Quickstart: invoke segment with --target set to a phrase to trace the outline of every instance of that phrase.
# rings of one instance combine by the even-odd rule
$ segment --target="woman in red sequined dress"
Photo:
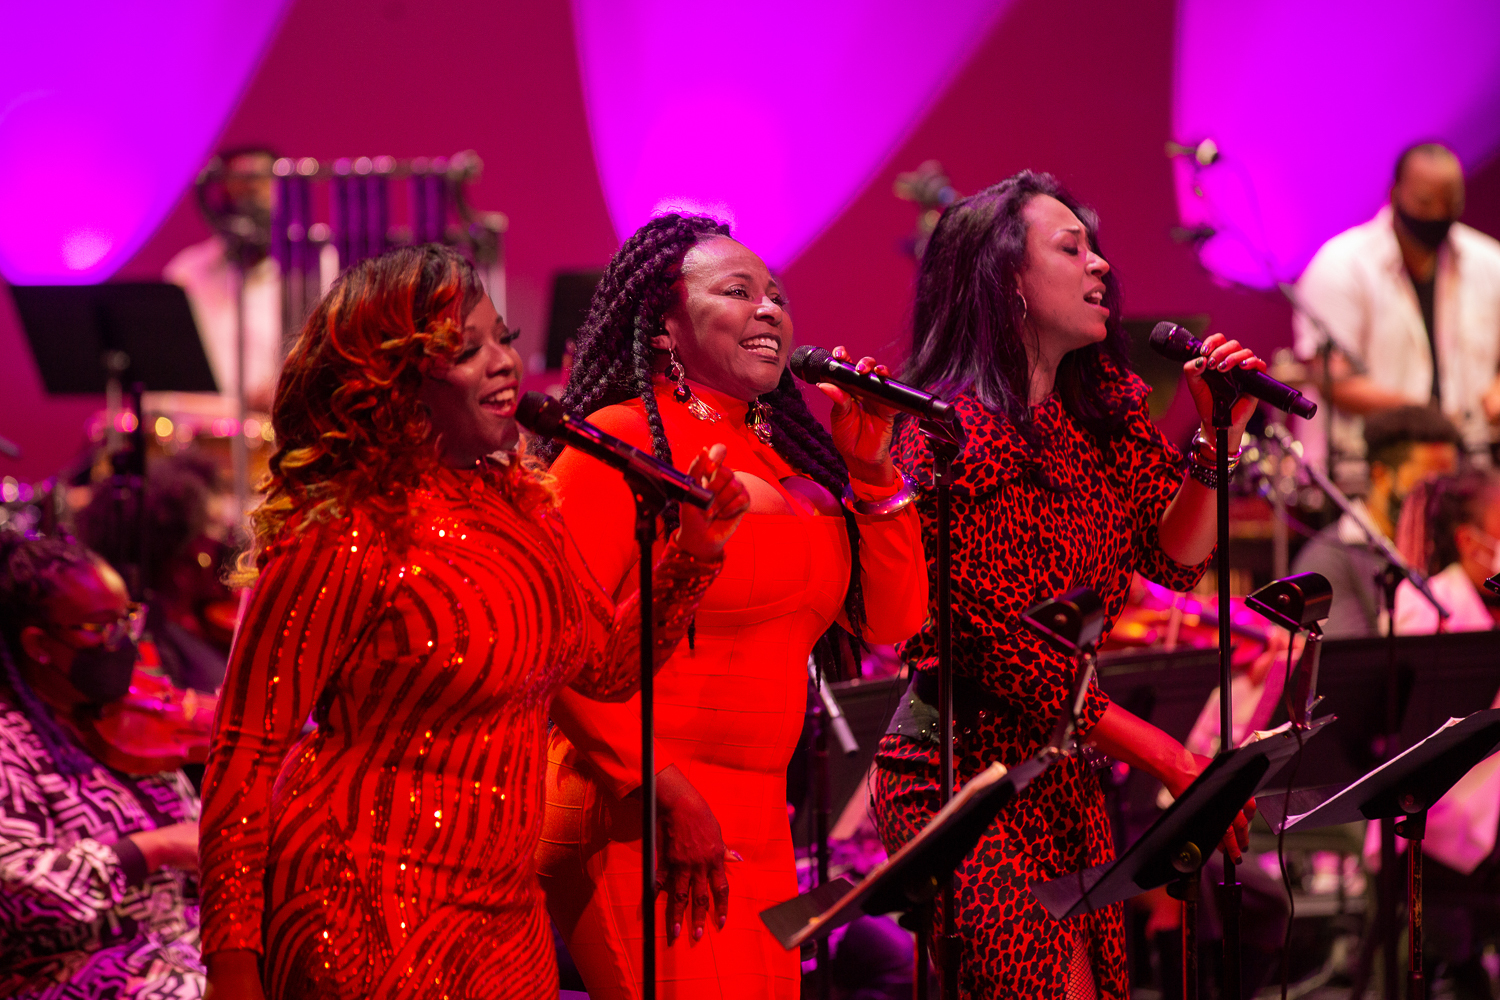
[[[1073,664],[1020,625],[1021,612],[1074,587],[1089,586],[1102,598],[1110,625],[1126,603],[1132,570],[1177,589],[1189,589],[1202,575],[1215,543],[1214,455],[1199,445],[1189,478],[1146,412],[1147,387],[1126,366],[1117,284],[1097,245],[1097,219],[1048,175],[1024,172],[946,209],[921,261],[914,313],[914,348],[905,379],[953,400],[969,437],[953,466],[953,628],[956,780],[961,784],[995,761],[1014,766],[1042,748],[1067,697]],[[1122,903],[1059,924],[1041,907],[1029,887],[1110,860],[1114,854],[1100,786],[1081,759],[1062,759],[1004,810],[958,871],[956,901],[962,948],[960,988],[963,997],[1127,997]],[[938,810],[940,754],[936,702],[936,628],[931,620],[900,652],[915,677],[878,751],[873,810],[884,842],[894,852]],[[1079,721],[1083,741],[1160,779],[1172,794],[1180,794],[1206,764],[1165,734],[1115,705],[1094,684]],[[915,426],[897,432],[896,462],[921,488],[918,502],[931,571],[936,555],[933,456]],[[1186,382],[1207,427],[1213,401],[1202,377],[1206,367],[1264,369],[1252,352],[1216,333],[1205,341],[1207,356],[1185,365]],[[1229,447],[1236,449],[1255,402],[1247,398],[1234,405]],[[1223,844],[1236,857],[1245,843],[1247,818],[1240,816]]]
[[[553,997],[557,989],[551,941],[531,860],[541,821],[546,717],[553,696],[567,684],[604,700],[627,697],[638,683],[638,608],[634,598],[615,604],[595,586],[555,512],[550,480],[516,452],[515,403],[520,365],[508,332],[468,264],[451,250],[403,249],[358,265],[342,277],[311,317],[282,374],[273,416],[278,442],[263,504],[255,513],[257,578],[232,651],[206,777],[202,825],[203,949],[216,997]],[[722,560],[722,547],[749,501],[718,453],[698,455],[693,471],[717,494],[708,513],[687,512],[657,561],[658,665],[670,654]]]

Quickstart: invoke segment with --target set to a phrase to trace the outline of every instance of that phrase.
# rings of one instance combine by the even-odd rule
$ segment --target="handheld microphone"
[[[1305,419],[1311,419],[1319,407],[1295,389],[1261,372],[1236,368],[1227,372],[1217,373],[1229,381],[1238,392],[1258,399],[1276,408]],[[1150,336],[1150,345],[1155,352],[1174,361],[1186,362],[1202,356],[1202,343],[1185,328],[1164,320],[1155,326]]]
[[[585,420],[567,412],[557,400],[539,392],[532,391],[524,394],[517,404],[515,419],[524,427],[540,435],[558,440],[623,472],[629,477],[637,477],[650,483],[669,499],[687,503],[707,510],[714,495],[686,474],[661,461],[654,456],[596,428]]]
[[[796,377],[811,384],[826,382],[836,384],[852,393],[876,399],[902,412],[926,419],[947,422],[956,422],[958,418],[951,404],[940,398],[908,385],[873,373],[859,373],[854,364],[836,359],[827,349],[804,345],[793,350],[790,357],[790,369]]]

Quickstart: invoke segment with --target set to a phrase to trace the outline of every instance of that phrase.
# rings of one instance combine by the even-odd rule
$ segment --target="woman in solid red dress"
[[[610,432],[677,464],[710,443],[721,443],[751,497],[751,508],[725,551],[725,569],[702,600],[693,630],[658,676],[655,700],[663,884],[654,909],[660,997],[797,997],[801,988],[798,955],[786,952],[762,925],[758,911],[797,894],[784,773],[803,726],[808,655],[835,623],[874,642],[891,642],[912,634],[925,616],[926,590],[918,528],[905,485],[888,456],[892,415],[825,386],[834,403],[832,435],[811,416],[786,367],[794,336],[785,298],[763,261],[711,219],[671,215],[651,221],[623,244],[598,287],[563,401]],[[548,773],[548,811],[538,863],[554,916],[594,1000],[640,995],[642,920],[640,888],[638,701],[606,706],[568,692],[556,701]],[[566,450],[554,463],[564,513],[597,580],[620,598],[635,578],[628,535],[634,507],[629,492],[594,459]]]
[[[914,347],[905,380],[954,400],[969,438],[953,467],[955,768],[960,785],[996,760],[1013,766],[1041,749],[1066,700],[1073,664],[1020,625],[1021,612],[1076,586],[1089,586],[1102,597],[1110,625],[1124,607],[1133,570],[1176,589],[1189,589],[1202,574],[1215,544],[1214,454],[1198,444],[1188,478],[1146,410],[1147,387],[1126,366],[1117,283],[1097,244],[1098,219],[1049,176],[1026,171],[947,208],[921,260],[914,314]],[[1128,997],[1121,903],[1059,925],[1043,909],[1029,888],[1113,858],[1101,787],[1081,759],[1062,759],[1004,810],[957,872],[956,897],[962,948],[960,988],[963,997]],[[912,837],[939,807],[940,744],[936,732],[936,632],[931,620],[900,652],[915,678],[878,751],[873,810],[885,844],[892,852]],[[1162,732],[1113,704],[1094,684],[1079,722],[1082,739],[1161,780],[1171,793],[1180,794],[1206,763]],[[915,427],[902,426],[896,446],[898,465],[917,483],[930,567],[936,558],[932,455]],[[1217,333],[1205,341],[1206,356],[1185,365],[1187,383],[1207,428],[1213,402],[1202,377],[1206,367],[1264,369],[1263,361]],[[1235,450],[1256,402],[1247,397],[1234,405],[1229,444]],[[1246,842],[1247,816],[1241,815],[1223,844],[1235,857]]]
[[[203,951],[216,998],[556,997],[552,942],[531,861],[541,823],[546,716],[553,696],[567,684],[598,698],[624,698],[637,686],[639,609],[633,597],[614,603],[593,585],[555,511],[550,480],[519,453],[513,416],[520,370],[512,338],[467,261],[449,249],[433,246],[399,250],[360,264],[341,277],[308,322],[281,375],[273,416],[278,444],[255,525],[257,579],[232,650],[205,781],[202,825]],[[749,499],[716,454],[698,453],[692,468],[717,495],[708,512],[687,511],[660,554],[652,614],[660,624],[657,665],[671,652],[722,561],[722,548]]]

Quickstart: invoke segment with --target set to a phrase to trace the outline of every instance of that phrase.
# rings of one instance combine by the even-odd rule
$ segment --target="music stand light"
[[[1332,586],[1321,574],[1310,572],[1285,577],[1260,588],[1245,599],[1246,606],[1280,627],[1294,633],[1303,629],[1312,629],[1329,616],[1332,599]]]
[[[1033,607],[1022,614],[1022,622],[1056,649],[1066,655],[1075,656],[1084,650],[1096,648],[1103,631],[1105,617],[1101,599],[1088,587],[1079,587]]]
[[[1500,594],[1500,573],[1496,574],[1485,581],[1485,586],[1494,593]]]

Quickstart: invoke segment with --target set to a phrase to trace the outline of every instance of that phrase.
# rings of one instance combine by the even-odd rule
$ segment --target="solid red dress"
[[[725,567],[697,610],[695,649],[683,642],[654,681],[658,770],[675,763],[712,807],[728,847],[744,859],[727,863],[731,895],[728,922],[721,931],[711,918],[702,940],[693,943],[690,927],[668,948],[664,931],[665,893],[658,894],[655,912],[659,996],[688,998],[796,998],[801,988],[798,955],[782,948],[764,927],[758,912],[798,894],[786,803],[785,772],[804,723],[808,657],[814,642],[842,615],[851,559],[843,517],[810,515],[785,484],[799,474],[743,425],[746,404],[693,385],[697,395],[724,415],[712,423],[694,418],[663,383],[656,394],[675,464],[684,469],[703,446],[724,442],[728,465],[750,485],[755,502],[725,549]],[[605,706],[566,692],[554,705],[555,730],[549,754],[547,819],[538,861],[550,908],[594,1000],[639,997],[642,931],[639,804],[627,795],[639,786],[639,701]],[[625,594],[634,584],[633,503],[617,472],[569,449],[553,465],[563,497],[563,512],[595,574],[607,590]],[[911,507],[888,518],[860,517],[862,579],[871,641],[894,642],[915,632],[926,612],[926,588],[917,518]],[[606,431],[649,451],[650,437],[642,405],[637,402],[601,409],[588,418]],[[880,491],[854,486],[868,500]]]
[[[206,782],[202,826],[203,948],[261,950],[268,997],[556,997],[556,970],[543,902],[531,861],[541,824],[546,715],[555,692],[570,683],[599,697],[624,697],[638,682],[638,617],[633,599],[616,609],[592,581],[556,516],[543,506],[526,513],[513,505],[510,477],[491,465],[481,470],[435,472],[410,498],[410,545],[398,552],[364,512],[299,535],[270,552],[237,635],[216,723]],[[659,563],[657,619],[666,618],[659,647],[664,655],[681,634],[713,570],[674,549]]]
[[[1132,570],[1180,591],[1192,588],[1207,564],[1190,567],[1173,562],[1160,548],[1157,524],[1182,482],[1179,457],[1148,418],[1145,384],[1123,372],[1111,386],[1126,414],[1117,434],[1103,447],[1066,412],[1055,394],[1031,410],[1040,447],[1032,448],[1011,423],[988,413],[969,395],[954,401],[970,437],[953,470],[953,644],[954,670],[964,705],[955,704],[955,767],[960,785],[996,760],[1011,767],[1041,750],[1064,704],[1073,676],[1073,663],[1019,624],[1020,613],[1073,587],[1089,586],[1102,598],[1111,627],[1126,603]],[[957,891],[959,929],[965,940],[960,987],[964,997],[1019,996],[1057,1000],[1064,997],[1072,961],[1092,967],[1099,996],[1125,1000],[1127,988],[1122,903],[1060,924],[1045,911],[1028,887],[1110,860],[1114,855],[1101,787],[1082,761],[1068,757],[1056,764],[1004,810],[960,868]],[[884,737],[878,754],[873,809],[883,840],[892,852],[912,837],[938,808],[939,740],[930,726]],[[906,475],[930,488],[933,458],[922,436],[907,424],[898,437],[897,460]],[[900,650],[903,660],[915,670],[936,671],[936,631],[931,621]],[[925,487],[918,502],[929,556],[935,560],[935,493]],[[1097,723],[1110,702],[1095,682],[1090,690],[1080,726],[1084,734]]]

